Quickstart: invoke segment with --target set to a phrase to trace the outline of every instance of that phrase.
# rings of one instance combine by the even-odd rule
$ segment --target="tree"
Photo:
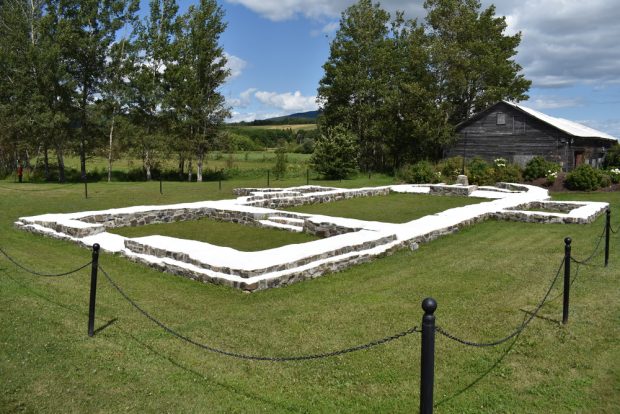
[[[185,152],[190,162],[195,154],[197,161],[197,181],[202,181],[204,159],[207,152],[214,144],[225,119],[231,114],[225,103],[225,98],[218,90],[229,75],[223,50],[219,43],[220,35],[224,32],[226,25],[223,21],[223,11],[214,0],[200,0],[198,7],[192,5],[182,18],[177,43],[177,59],[167,72],[170,86],[167,98],[176,128],[180,150]]]
[[[315,149],[310,161],[312,168],[323,176],[329,179],[339,179],[346,178],[356,170],[357,162],[358,146],[356,137],[342,126],[327,129],[326,133],[317,138],[315,142]]]
[[[78,150],[80,157],[80,166],[82,179],[86,180],[86,154],[99,144],[95,141],[97,135],[93,124],[88,116],[89,108],[101,94],[106,72],[106,62],[111,45],[115,42],[117,33],[131,18],[136,9],[135,3],[129,3],[125,0],[64,0],[59,3],[59,21],[60,35],[59,40],[62,46],[62,53],[67,63],[68,71],[71,75],[74,86],[73,110],[70,116],[77,139]]]
[[[138,60],[135,65],[131,80],[131,102],[130,115],[134,123],[142,128],[144,133],[140,135],[135,144],[135,148],[142,160],[147,180],[151,180],[155,156],[162,144],[161,134],[167,129],[164,103],[164,95],[167,88],[165,74],[168,69],[174,62],[174,46],[173,42],[175,35],[178,31],[178,22],[176,18],[178,7],[175,0],[151,0],[149,14],[143,21],[137,21],[134,28],[137,39],[136,43]]]
[[[386,111],[386,97],[390,88],[391,74],[389,70],[391,54],[391,42],[388,38],[390,15],[377,4],[373,5],[370,0],[362,0],[343,11],[340,23],[340,27],[330,47],[330,56],[323,66],[325,73],[319,84],[318,93],[318,100],[322,105],[324,123],[329,129],[339,125],[353,132],[359,141],[361,167],[367,170],[381,170],[385,167],[384,136],[383,126],[386,119],[382,116]]]
[[[287,169],[288,159],[286,151],[286,141],[282,140],[278,144],[278,146],[275,151],[276,159],[275,164],[273,168],[275,174],[277,178],[283,178],[285,174]]]
[[[429,36],[432,68],[438,88],[437,101],[446,107],[449,120],[454,126],[496,102],[503,99],[518,101],[528,99],[526,94],[531,83],[520,72],[522,68],[514,60],[521,37],[521,32],[511,36],[503,34],[507,27],[505,17],[496,17],[493,5],[482,11],[479,0],[426,0],[424,6],[427,11],[426,19]]]

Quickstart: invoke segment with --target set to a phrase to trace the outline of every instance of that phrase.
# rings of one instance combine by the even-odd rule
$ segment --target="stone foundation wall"
[[[304,232],[318,237],[325,238],[333,236],[357,231],[362,230],[362,228],[348,227],[335,224],[336,223],[314,221],[310,219],[306,219],[303,226]]]
[[[475,185],[469,185],[465,186],[459,185],[430,185],[430,195],[455,196],[468,196],[479,188]]]
[[[207,217],[217,220],[244,224],[249,225],[256,225],[256,221],[264,219],[267,214],[259,213],[253,213],[207,208],[198,208],[194,209],[186,208],[180,209],[172,209],[156,210],[124,214],[101,214],[83,217],[80,220],[84,222],[103,225],[105,228],[128,227],[140,226],[150,224],[163,223],[167,223],[179,221],[194,220]]]
[[[360,197],[377,196],[384,196],[389,194],[389,188],[381,188],[377,189],[347,190],[341,192],[331,193],[305,194],[301,196],[294,197],[274,198],[262,198],[247,202],[246,205],[268,208],[272,208],[276,209],[310,204],[325,203],[354,198]]]
[[[219,273],[238,276],[246,279],[251,277],[258,276],[268,273],[290,270],[318,261],[354,252],[363,251],[395,241],[396,235],[389,235],[378,239],[345,246],[318,254],[305,257],[301,259],[273,266],[257,269],[248,270],[239,268],[221,267],[216,266],[191,258],[188,254],[181,252],[176,252],[147,245],[137,240],[129,239],[125,240],[125,247],[134,253],[150,255],[158,257],[165,257],[197,266],[197,267]]]

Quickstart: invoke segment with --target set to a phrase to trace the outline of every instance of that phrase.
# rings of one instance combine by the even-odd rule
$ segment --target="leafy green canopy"
[[[523,100],[530,84],[519,72],[522,68],[512,59],[520,42],[520,34],[505,36],[505,18],[496,18],[494,6],[480,12],[480,2],[473,0],[429,0],[424,4],[427,11],[426,25],[404,18],[401,12],[393,17],[378,4],[374,4],[369,0],[361,0],[343,11],[338,32],[330,47],[330,55],[324,66],[325,73],[320,82],[318,93],[324,115],[323,126],[328,128],[340,125],[354,134],[359,145],[359,169],[393,171],[403,164],[425,159],[438,159],[454,138],[453,127],[475,112],[500,99]]]

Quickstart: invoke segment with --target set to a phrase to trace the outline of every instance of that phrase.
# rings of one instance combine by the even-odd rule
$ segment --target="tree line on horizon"
[[[94,154],[108,157],[110,174],[112,161],[124,152],[142,159],[146,179],[150,179],[152,170],[160,159],[179,156],[179,172],[192,171],[192,162],[196,160],[198,180],[202,180],[202,168],[206,153],[213,147],[226,145],[221,126],[230,113],[219,88],[230,74],[219,39],[225,28],[222,9],[215,0],[200,0],[180,14],[175,0],[151,0],[145,18],[138,17],[139,0],[3,0],[0,4],[0,145],[0,169],[7,173],[14,170],[18,162],[29,163],[35,156],[41,160],[45,178],[51,177],[50,166],[58,167],[58,181],[65,182],[64,156],[69,153],[79,155],[81,178],[86,179],[86,160]]]
[[[178,175],[190,178],[195,165],[200,182],[207,153],[215,149],[232,151],[239,134],[222,126],[230,111],[219,89],[230,75],[219,39],[226,27],[222,10],[216,0],[200,0],[181,14],[175,0],[150,0],[148,13],[139,18],[139,0],[2,0],[0,8],[0,175],[13,172],[19,159],[28,165],[36,156],[47,180],[55,166],[59,182],[65,182],[64,155],[77,154],[80,158],[80,174],[85,180],[87,160],[93,155],[108,157],[108,178],[114,161],[123,153],[141,159],[146,180],[162,159],[178,158]],[[482,10],[479,0],[427,0],[424,4],[427,13],[423,22],[405,18],[401,11],[392,15],[372,0],[360,0],[342,12],[339,28],[333,40],[318,91],[320,133],[314,139],[313,169],[331,178],[343,178],[355,170],[392,173],[402,166],[422,160],[437,160],[455,139],[454,126],[500,99],[525,100],[530,84],[514,59],[522,34],[506,35],[506,18],[495,16],[494,5]]]

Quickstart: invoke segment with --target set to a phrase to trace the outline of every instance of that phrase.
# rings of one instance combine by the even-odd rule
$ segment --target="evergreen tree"
[[[482,11],[479,0],[426,0],[425,5],[427,12],[426,18],[429,35],[432,66],[438,91],[437,100],[446,107],[449,120],[454,125],[465,120],[475,113],[484,109],[499,100],[506,99],[517,101],[527,99],[526,93],[531,83],[520,72],[522,68],[514,60],[521,37],[520,33],[510,36],[503,34],[507,26],[504,17],[496,17],[493,5]]]
[[[342,126],[335,126],[337,127],[327,129],[325,134],[318,137],[315,142],[315,149],[310,161],[312,169],[328,179],[339,179],[346,178],[352,174],[356,169],[357,163],[357,157],[359,149],[356,137]]]

